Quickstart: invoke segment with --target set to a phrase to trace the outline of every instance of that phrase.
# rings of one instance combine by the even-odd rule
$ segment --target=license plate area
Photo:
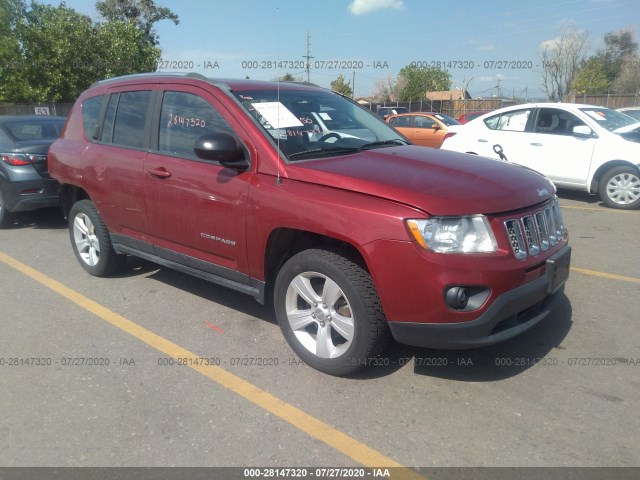
[[[569,276],[570,267],[571,247],[567,246],[555,254],[546,261],[546,273],[548,281],[547,292],[550,294],[554,293],[565,283]]]

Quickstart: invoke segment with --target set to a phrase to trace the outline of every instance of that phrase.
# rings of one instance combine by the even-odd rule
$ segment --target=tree
[[[107,78],[134,73],[155,71],[161,55],[161,50],[149,42],[144,34],[132,20],[127,21],[111,21],[99,26],[97,38],[97,50],[101,52],[99,70],[101,78]]]
[[[0,3],[0,38],[2,38],[2,42],[0,42],[0,101],[4,101],[15,94],[13,90],[19,85],[19,74],[22,67],[22,59],[20,53],[20,44],[16,33],[16,29],[19,22],[25,15],[25,6],[23,0],[3,0]]]
[[[400,70],[396,84],[398,99],[400,101],[410,101],[424,99],[427,91],[438,91],[449,90],[451,87],[451,75],[446,71],[436,68],[419,68],[415,66],[407,65]]]
[[[123,21],[115,20],[96,24],[89,18],[62,4],[56,7],[32,2],[28,8],[23,0],[3,0],[0,4],[0,33],[4,37],[0,47],[0,97],[3,101],[33,103],[71,102],[94,81],[122,74],[155,71],[161,50],[151,43],[135,21],[131,20]]]
[[[586,93],[589,94],[598,94],[607,93],[611,83],[607,75],[606,69],[603,63],[596,57],[591,57],[583,63],[576,75],[571,85],[571,92],[578,94]]]
[[[543,42],[540,47],[540,57],[543,69],[542,85],[550,100],[560,101],[569,91],[580,66],[584,60],[589,46],[588,39],[588,31],[578,31],[573,23],[562,23],[559,29],[559,36],[554,39]]]
[[[383,103],[388,102],[393,102],[397,101],[397,82],[390,76],[388,76],[383,79],[377,80],[374,85],[373,95],[374,101]]]
[[[35,102],[48,102],[73,101],[79,93],[94,81],[98,72],[95,57],[97,48],[95,28],[90,18],[80,14],[62,4],[57,7],[42,4],[32,3],[22,18],[17,21],[15,33],[20,46],[21,58],[21,68],[13,78],[15,84],[11,87],[10,101]]]
[[[634,41],[633,35],[633,31],[629,29],[624,29],[619,31],[606,33],[603,37],[605,48],[598,52],[597,56],[602,62],[606,71],[609,80],[613,83],[619,74],[626,59],[637,54],[638,43]]]
[[[353,91],[351,87],[351,82],[349,81],[346,82],[344,77],[341,73],[335,80],[330,83],[331,90],[335,91],[343,95],[350,97],[353,95]]]
[[[623,60],[619,73],[612,85],[612,89],[614,93],[640,95],[640,57],[637,55],[630,55]]]
[[[156,46],[159,41],[154,29],[155,23],[164,20],[171,20],[175,25],[179,25],[179,17],[168,8],[156,6],[154,0],[100,0],[96,2],[96,8],[102,17],[109,21],[122,21],[127,22],[131,20],[135,22],[146,38],[152,45]]]

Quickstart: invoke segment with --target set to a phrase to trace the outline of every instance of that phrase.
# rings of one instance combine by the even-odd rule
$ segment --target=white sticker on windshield
[[[285,107],[281,102],[256,102],[251,104],[266,120],[275,129],[281,128],[300,127],[304,125],[294,116],[292,112]]]
[[[331,119],[330,115],[328,113],[324,112],[320,112],[319,114],[322,119],[325,120],[330,121]]]
[[[588,115],[597,121],[606,121],[606,117],[604,113],[599,111],[596,111],[588,110],[586,111],[585,111]]]

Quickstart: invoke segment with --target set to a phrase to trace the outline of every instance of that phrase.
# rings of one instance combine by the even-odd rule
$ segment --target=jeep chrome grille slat
[[[504,223],[508,238],[513,252],[516,258],[521,260],[531,256],[536,256],[554,246],[563,238],[565,229],[562,216],[558,202],[554,201],[553,203],[542,209],[533,213],[526,214],[521,217],[508,219]]]

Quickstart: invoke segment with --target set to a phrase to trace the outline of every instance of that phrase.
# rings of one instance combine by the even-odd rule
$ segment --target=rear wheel
[[[388,338],[388,329],[375,287],[368,272],[350,259],[332,251],[311,249],[297,254],[287,261],[280,271],[275,283],[274,302],[278,321],[284,336],[291,347],[300,358],[313,368],[332,375],[345,375],[353,373],[371,363],[371,359],[381,352]]]
[[[635,209],[640,208],[640,175],[637,170],[629,166],[620,166],[613,168],[607,172],[600,181],[599,190],[600,197],[604,203],[611,207],[621,209]]]
[[[83,268],[93,276],[105,276],[116,272],[124,267],[126,260],[126,256],[117,254],[113,248],[108,231],[94,204],[88,200],[82,200],[75,203],[71,209],[69,216],[69,229],[71,241],[75,255]]]

